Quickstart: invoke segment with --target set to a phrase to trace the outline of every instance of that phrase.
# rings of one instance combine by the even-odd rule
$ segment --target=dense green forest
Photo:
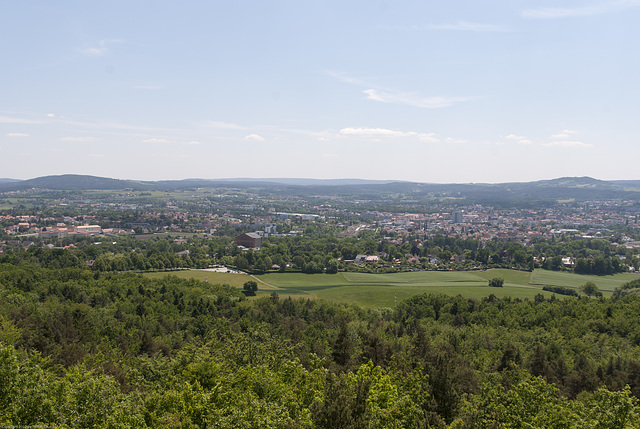
[[[277,295],[248,301],[238,289],[168,276],[157,281],[134,274],[103,274],[76,268],[44,268],[23,264],[0,264],[0,425],[51,425],[65,427],[394,427],[474,428],[479,427],[637,427],[640,422],[640,319],[639,280],[618,289],[612,299],[576,297],[524,300],[489,297],[482,300],[422,294],[398,304],[396,308],[372,310],[315,300],[282,299]]]

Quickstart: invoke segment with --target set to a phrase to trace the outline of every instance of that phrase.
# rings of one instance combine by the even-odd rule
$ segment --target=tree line
[[[334,273],[339,271],[392,272],[420,269],[436,269],[513,268],[530,271],[536,268],[555,270],[573,270],[580,274],[606,275],[627,271],[629,266],[639,268],[638,254],[631,250],[612,247],[610,241],[601,239],[577,240],[536,239],[529,245],[492,240],[484,242],[470,238],[411,235],[399,241],[393,237],[384,237],[374,231],[363,231],[359,237],[337,237],[334,232],[325,237],[326,228],[303,236],[266,238],[259,250],[243,250],[236,246],[232,237],[217,237],[205,236],[180,239],[169,237],[158,237],[145,240],[130,236],[91,238],[68,238],[56,240],[56,246],[43,246],[43,242],[35,243],[26,249],[21,244],[15,244],[0,255],[0,262],[18,264],[23,261],[50,268],[90,267],[99,272],[166,270],[181,268],[205,268],[214,264],[220,264],[255,273],[262,273],[275,270],[311,273]],[[353,263],[358,255],[371,255],[379,257],[375,263]],[[567,256],[576,267],[571,268],[562,262]]]

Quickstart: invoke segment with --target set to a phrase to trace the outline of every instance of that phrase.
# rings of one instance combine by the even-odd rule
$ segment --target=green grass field
[[[531,276],[530,283],[537,285],[556,285],[576,288],[588,281],[594,282],[606,297],[617,287],[626,282],[639,278],[638,274],[625,273],[606,276],[584,275],[579,275],[567,272],[559,272],[543,270],[535,270]]]
[[[24,205],[24,206],[29,208],[34,206],[38,202],[36,199],[27,197],[28,198],[2,198],[2,202],[0,202],[0,210],[8,210],[16,208],[20,205]]]
[[[539,293],[549,297],[553,294],[542,290],[543,285],[562,286],[577,288],[587,281],[593,281],[606,296],[610,295],[614,288],[639,276],[632,274],[619,274],[612,276],[586,276],[563,272],[536,270],[533,273],[503,269],[495,269],[486,271],[449,272],[445,271],[428,271],[386,274],[352,273],[322,274],[282,273],[272,273],[255,276],[259,285],[258,297],[276,292],[282,296],[320,298],[338,302],[351,303],[372,308],[393,307],[395,300],[400,301],[415,295],[425,293],[441,293],[449,295],[460,295],[471,298],[482,298],[492,294],[499,297],[532,298]],[[226,283],[239,288],[253,277],[243,274],[217,273],[199,270],[186,270],[167,273],[147,273],[146,276],[161,277],[168,274],[186,278],[193,278],[214,283]],[[493,288],[488,286],[488,280],[495,277],[504,278],[504,288]]]
[[[251,276],[244,274],[218,273],[201,270],[180,270],[178,271],[145,273],[144,276],[152,278],[161,278],[170,275],[182,278],[192,278],[198,280],[216,284],[222,284],[226,283],[235,287],[241,288],[246,281],[252,280]]]
[[[472,298],[480,298],[493,294],[500,297],[508,296],[523,298],[533,298],[537,293],[550,294],[542,291],[541,287],[529,285],[527,277],[508,270],[495,270],[491,272],[455,272],[429,271],[386,274],[348,273],[310,275],[297,273],[281,273],[267,274],[257,277],[269,284],[283,289],[279,294],[284,295],[294,291],[297,296],[307,296],[335,301],[352,303],[367,307],[392,307],[396,299],[400,301],[417,294],[428,293],[441,293],[451,295],[461,295]],[[502,277],[506,280],[503,288],[490,288],[487,280],[494,277]]]

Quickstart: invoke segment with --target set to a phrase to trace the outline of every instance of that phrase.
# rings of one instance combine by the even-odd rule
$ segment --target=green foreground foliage
[[[248,301],[238,288],[168,276],[157,280],[132,274],[97,274],[81,269],[51,269],[0,264],[0,425],[50,425],[58,427],[149,427],[416,428],[528,428],[533,427],[630,428],[639,426],[640,362],[640,300],[635,293],[637,284],[621,288],[615,298],[546,298],[539,294],[533,301],[490,296],[481,300],[423,293],[400,303],[396,308],[371,310],[319,300],[280,298],[277,294]]]

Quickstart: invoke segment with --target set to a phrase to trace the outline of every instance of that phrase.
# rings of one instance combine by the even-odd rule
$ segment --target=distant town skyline
[[[640,82],[640,58],[635,54],[639,37],[640,0],[475,2],[456,0],[435,5],[416,1],[381,2],[212,1],[162,2],[36,2],[7,2],[0,17],[0,51],[3,59],[0,105],[0,177],[23,179],[71,173],[123,179],[150,180],[289,177],[326,179],[349,178],[440,183],[501,183],[588,176],[603,180],[640,180],[634,162],[640,155]]]

